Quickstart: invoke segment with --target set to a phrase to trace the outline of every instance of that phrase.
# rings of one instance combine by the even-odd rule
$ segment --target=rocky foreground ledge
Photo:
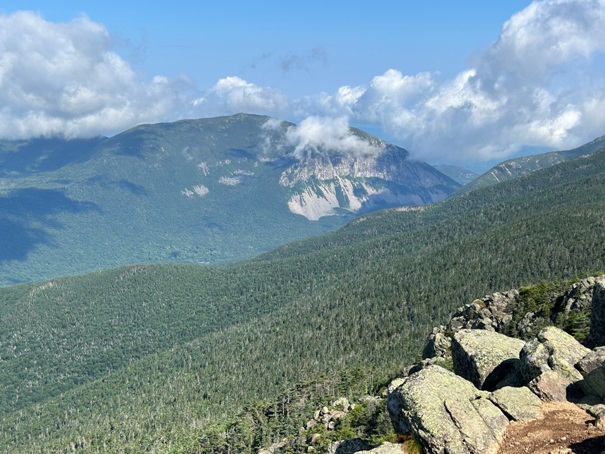
[[[605,453],[605,275],[577,281],[560,294],[535,287],[529,298],[525,289],[492,294],[459,308],[447,324],[433,329],[424,348],[422,361],[406,368],[403,376],[392,381],[382,396],[367,396],[363,398],[378,405],[386,400],[394,430],[400,443],[385,443],[374,447],[366,440],[358,438],[333,442],[326,452],[316,442],[322,437],[319,433],[312,435],[307,452],[325,452],[331,454],[367,454],[420,453],[459,454],[515,454],[519,453],[554,454]],[[340,399],[315,413],[304,429],[311,434],[315,426],[329,431],[337,429],[341,421],[357,404]],[[263,450],[258,454],[277,454],[291,452],[288,438]]]
[[[590,436],[605,438],[605,346],[587,348],[566,332],[553,326],[543,327],[534,338],[525,341],[499,333],[514,320],[506,308],[517,299],[518,291],[494,294],[460,308],[447,326],[435,327],[424,351],[424,359],[410,368],[406,376],[395,380],[390,384],[388,404],[398,432],[412,434],[429,453],[463,454],[500,452],[507,429],[512,422],[528,422],[543,419],[543,402],[570,402],[588,412],[587,416],[592,425]],[[587,300],[591,307],[589,342],[602,343],[605,324],[605,275],[579,282],[559,302],[570,311],[574,302]],[[524,317],[519,323],[531,323],[531,317]],[[595,452],[605,451],[605,443],[602,448]]]

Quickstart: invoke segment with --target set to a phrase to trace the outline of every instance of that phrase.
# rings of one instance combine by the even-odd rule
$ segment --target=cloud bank
[[[112,50],[112,40],[105,28],[84,16],[75,19],[68,23],[52,23],[33,12],[19,12],[0,17],[0,136],[4,138],[24,138],[43,135],[88,136],[119,130],[148,121],[153,121],[173,113],[187,84],[187,80],[171,80],[159,76],[146,83],[139,80],[129,64]]]
[[[430,160],[478,160],[503,159],[528,146],[559,148],[573,147],[605,133],[605,114],[600,107],[605,101],[605,77],[599,66],[605,59],[605,0],[547,0],[535,2],[512,17],[503,26],[498,40],[482,52],[470,57],[468,68],[449,80],[438,74],[425,72],[408,75],[394,68],[374,77],[366,86],[342,86],[334,94],[324,93],[302,99],[285,100],[279,92],[255,86],[249,97],[243,96],[230,105],[233,111],[244,110],[258,93],[263,92],[264,108],[271,102],[295,120],[310,117],[309,124],[316,124],[318,118],[348,119],[351,123],[369,123],[378,125],[418,157]]]
[[[183,117],[223,115],[240,112],[259,113],[300,122],[299,126],[289,131],[288,139],[296,150],[331,147],[359,152],[358,140],[348,134],[347,124],[376,124],[420,159],[449,161],[505,159],[527,145],[561,149],[576,146],[605,133],[605,7],[605,0],[543,0],[534,2],[503,24],[498,40],[483,51],[469,57],[467,69],[448,79],[437,73],[406,74],[397,68],[389,69],[360,86],[342,86],[333,93],[320,93],[292,100],[275,87],[261,86],[233,75],[221,78],[209,89],[199,90],[185,77],[175,80],[160,76],[145,81],[113,50],[111,37],[103,26],[83,16],[68,23],[50,23],[35,13],[21,12],[0,17],[0,136],[16,138],[60,133],[69,137],[115,132],[145,122],[176,120]],[[319,47],[308,55],[293,52],[281,60],[281,74],[305,68],[308,61],[325,62],[325,50]]]
[[[450,80],[441,80],[438,74],[422,73],[408,76],[393,68],[373,78],[367,87],[341,87],[335,95],[326,95],[318,102],[332,111],[345,114],[354,121],[377,123],[401,141],[403,145],[425,159],[490,159],[507,157],[525,146],[543,146],[557,148],[574,146],[605,133],[605,115],[596,107],[605,101],[605,78],[595,62],[605,53],[605,0],[547,0],[533,3],[504,24],[498,41],[471,59],[469,68]]]

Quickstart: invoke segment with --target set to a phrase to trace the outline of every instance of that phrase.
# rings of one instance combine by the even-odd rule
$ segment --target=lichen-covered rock
[[[597,280],[594,287],[592,300],[590,333],[588,339],[588,344],[592,346],[601,346],[605,345],[605,276],[600,276]]]
[[[513,289],[507,292],[498,292],[473,301],[473,302],[457,309],[448,325],[448,329],[453,332],[457,332],[461,329],[480,329],[500,331],[504,326],[509,324],[512,320],[512,316],[505,311],[508,305],[515,302],[519,296],[519,292]]]
[[[538,335],[537,339],[527,342],[520,353],[521,364],[520,371],[528,383],[547,371],[552,370],[563,377],[572,384],[582,379],[582,374],[573,366],[578,362],[584,358],[590,351],[570,335],[558,328],[552,326],[544,328]]]
[[[575,365],[576,369],[584,376],[585,376],[593,370],[602,365],[605,361],[605,346],[595,348],[590,352]]]
[[[595,395],[601,398],[601,399],[605,399],[605,363],[602,363],[599,367],[595,368],[591,371],[580,381],[578,383],[579,386],[585,394],[590,395]]]
[[[567,378],[552,370],[547,370],[547,371],[533,379],[528,384],[528,388],[538,397],[543,400],[563,402],[564,401],[569,400],[573,393],[572,383]]]
[[[496,452],[508,419],[496,406],[487,399],[487,393],[479,391],[468,381],[438,366],[430,366],[406,378],[403,384],[395,391],[404,417],[407,421],[412,431],[430,453],[466,454],[478,452],[485,453]]]
[[[328,454],[352,454],[360,452],[364,452],[371,447],[366,441],[359,438],[354,439],[346,440],[333,443],[328,449]]]
[[[423,359],[438,357],[445,357],[450,356],[451,342],[451,338],[447,335],[444,326],[434,327],[428,338],[422,354]]]
[[[495,391],[490,394],[489,399],[492,402],[506,414],[516,421],[530,421],[536,419],[541,419],[543,416],[540,399],[526,387],[506,387]]]
[[[585,357],[591,351],[574,338],[574,337],[562,330],[553,326],[550,326],[543,329],[537,336],[538,340],[548,348],[551,353],[551,360],[555,365],[550,368],[556,368],[556,362],[560,362],[572,366]]]
[[[519,357],[519,354],[525,343],[520,340],[503,335],[496,332],[476,329],[465,329],[455,333],[452,345],[452,354],[454,369],[457,374],[470,381],[479,388],[491,390],[496,389],[497,385],[514,369]]]

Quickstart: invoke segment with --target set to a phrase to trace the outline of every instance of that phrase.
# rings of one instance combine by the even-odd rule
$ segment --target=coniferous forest
[[[13,453],[54,452],[253,452],[299,430],[315,409],[343,395],[353,399],[368,393],[379,393],[402,368],[417,357],[430,328],[445,321],[456,308],[484,294],[545,281],[557,281],[594,274],[605,270],[605,150],[572,160],[500,184],[454,196],[438,204],[414,209],[392,209],[361,217],[334,233],[285,245],[255,259],[223,267],[192,265],[140,265],[0,289],[0,387],[0,451]],[[365,407],[355,416],[369,437],[389,432],[380,408]],[[383,426],[368,425],[370,415]]]

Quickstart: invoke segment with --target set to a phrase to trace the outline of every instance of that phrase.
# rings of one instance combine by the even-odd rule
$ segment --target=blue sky
[[[0,119],[0,137],[20,138],[44,134],[63,134],[69,137],[116,133],[137,124],[245,112],[265,114],[320,128],[313,137],[334,134],[334,123],[361,126],[410,150],[414,156],[433,162],[477,162],[504,159],[532,146],[540,149],[569,148],[605,134],[604,115],[599,107],[605,96],[605,2],[600,0],[561,0],[488,2],[415,0],[278,2],[274,1],[130,2],[64,1],[4,1],[0,7]]]

